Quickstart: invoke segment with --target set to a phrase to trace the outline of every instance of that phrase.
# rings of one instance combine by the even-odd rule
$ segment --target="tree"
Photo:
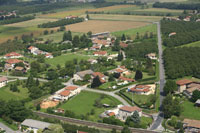
[[[134,123],[139,124],[140,122],[140,117],[138,112],[136,110],[131,117],[131,118]]]
[[[86,17],[89,21],[90,18],[89,13],[88,15],[87,13]]]
[[[38,55],[37,57],[37,61],[41,63],[44,63],[45,61],[45,56],[43,55]]]
[[[92,32],[90,30],[87,34],[90,39],[92,35]]]
[[[72,43],[74,47],[78,47],[80,43],[80,40],[78,35],[74,36]]]
[[[65,31],[66,30],[65,26],[60,26],[60,30],[59,28],[60,31]]]
[[[123,60],[123,56],[122,52],[119,51],[118,54],[118,58],[117,59],[118,61],[122,61]]]
[[[164,89],[165,96],[166,95],[170,93],[175,93],[173,92],[177,91],[178,88],[176,82],[173,80],[167,80],[165,85],[163,89]]]
[[[44,33],[44,35],[47,35],[48,34],[48,30],[45,30]]]
[[[61,125],[55,124],[53,124],[49,126],[47,131],[46,129],[43,133],[64,133],[64,130]]]
[[[16,83],[10,85],[10,90],[14,92],[20,91],[19,90],[16,84]]]
[[[83,79],[85,81],[89,81],[91,78],[92,77],[88,74],[86,74]]]
[[[92,85],[91,83],[91,88],[95,88],[100,86],[102,84],[100,80],[99,76],[96,76],[93,80]]]
[[[67,31],[69,32],[65,32],[63,36],[63,41],[72,41],[72,35],[71,31]]]
[[[192,95],[192,101],[195,102],[199,99],[200,99],[200,91],[199,90],[195,90]]]
[[[140,39],[140,36],[138,32],[137,31],[136,38],[137,40]]]
[[[120,42],[119,38],[117,38],[114,43],[114,46],[112,48],[113,51],[119,51],[120,49],[120,44],[119,46]]]
[[[40,104],[37,104],[36,109],[38,111],[41,109]]]
[[[143,78],[143,75],[141,71],[139,70],[137,70],[135,76],[135,80],[139,80]]]
[[[121,132],[122,133],[131,133],[131,132],[127,126],[124,126]]]
[[[126,41],[126,37],[125,34],[122,34],[121,41]]]
[[[47,74],[46,74],[48,79],[51,80],[57,79],[58,77],[58,75],[56,71],[52,69],[51,69],[49,70],[48,70]]]

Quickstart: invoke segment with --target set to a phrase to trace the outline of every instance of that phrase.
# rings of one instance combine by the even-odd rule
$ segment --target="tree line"
[[[192,21],[191,22],[179,21],[162,20],[161,23],[161,30],[164,37],[163,38],[163,45],[170,47],[177,46],[194,42],[200,40],[200,23]],[[170,33],[172,33],[174,32],[177,34],[170,36]]]
[[[10,19],[8,19],[0,21],[0,25],[7,24],[9,24],[21,22],[31,20],[36,18],[33,16],[26,16],[24,17],[18,17]]]
[[[196,10],[200,9],[200,3],[181,3],[167,2],[159,3],[161,2],[157,2],[153,4],[153,7],[156,8],[163,8],[172,9],[176,9],[191,10]]]
[[[193,76],[199,78],[200,78],[200,64],[199,60],[200,56],[200,47],[185,47],[181,48],[169,48],[165,49],[164,53],[163,53],[165,68],[166,74],[169,79],[172,79],[181,78],[185,76]]]
[[[62,26],[68,25],[76,23],[79,23],[84,21],[84,18],[76,18],[74,19],[64,19],[53,22],[50,22],[38,25],[39,28],[50,28]]]

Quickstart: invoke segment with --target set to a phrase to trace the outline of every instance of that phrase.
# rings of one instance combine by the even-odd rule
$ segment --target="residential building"
[[[199,133],[200,131],[200,120],[194,120],[188,119],[184,119],[183,122],[183,127],[185,131],[185,132],[190,133]]]
[[[176,32],[173,32],[169,34],[169,37],[176,35]]]
[[[194,82],[192,81],[187,79],[184,79],[176,81],[176,83],[178,86],[178,92],[181,93],[186,90],[188,85]]]
[[[185,94],[190,98],[191,98],[193,93],[195,90],[199,90],[200,92],[200,83],[192,83],[188,85],[187,86],[187,87],[185,91],[184,90],[184,94]]]
[[[137,111],[140,117],[142,116],[142,109],[138,108],[140,107],[135,106],[131,107],[132,106],[122,106],[124,107],[120,107],[119,110],[117,117],[121,120],[124,121],[128,118],[126,117],[132,116],[135,111]]]
[[[129,75],[130,73],[128,69],[124,66],[117,66],[119,67],[115,69],[110,71],[112,73],[120,73],[122,75]]]
[[[81,91],[81,89],[77,86],[68,86],[63,89],[70,91],[72,97],[73,96],[79,94]]]
[[[83,80],[84,76],[88,74],[88,75],[92,75],[90,74],[95,73],[91,70],[84,70],[86,71],[81,71],[76,73],[76,74],[73,75],[73,79],[76,81],[81,80]]]
[[[26,71],[24,67],[21,67],[17,66],[16,68],[15,66],[15,71],[24,73]]]
[[[150,53],[145,56],[152,60],[157,60],[156,53]]]
[[[7,59],[6,62],[5,66],[4,66],[7,71],[9,67],[9,69],[13,69],[15,65],[15,64],[23,62],[22,60],[16,59]],[[8,64],[10,65],[7,65]]]
[[[111,46],[111,42],[108,41],[103,39],[102,40],[96,39],[95,39],[92,41],[94,45],[99,45],[107,47]],[[104,39],[104,36],[103,37]]]
[[[155,85],[137,85],[133,87],[129,87],[128,90],[130,92],[143,95],[147,95],[154,94],[155,90]]]
[[[46,53],[45,56],[47,58],[53,58],[53,55],[50,53]]]
[[[36,120],[30,119],[25,119],[21,124],[21,129],[22,127],[23,126],[28,128],[23,132],[27,132],[34,131],[32,132],[37,133],[38,129],[42,129],[43,131],[47,129],[48,129],[48,127],[52,124],[49,123]]]
[[[31,46],[27,49],[31,52],[30,53],[34,54],[36,50],[37,52],[39,50],[37,47]]]
[[[131,83],[131,82],[135,82],[135,80],[133,79],[122,76],[120,76],[118,80],[121,81],[123,81],[125,85],[126,84]]]
[[[107,56],[107,51],[97,51],[93,52],[93,55],[96,56]]]
[[[195,102],[195,106],[200,107],[200,99],[199,99]]]
[[[95,50],[93,51],[100,50],[102,46],[103,45],[98,44],[94,44],[90,49],[91,50]]]
[[[4,87],[4,85],[5,87],[8,82],[8,79],[5,77],[0,77],[0,88]]]
[[[103,74],[100,72],[96,72],[92,73],[92,78],[94,78],[98,76],[101,82],[101,83],[105,83],[107,79],[107,77]]]
[[[65,90],[63,91],[59,94],[59,95],[62,100],[63,101],[67,101],[71,96],[71,92],[69,90]]]
[[[88,62],[91,64],[95,64],[99,62],[95,59],[88,59]]]
[[[12,53],[9,53],[5,55],[4,56],[5,59],[10,59],[13,58],[11,59],[15,58],[19,58],[24,57],[20,54],[15,52],[10,52]]]

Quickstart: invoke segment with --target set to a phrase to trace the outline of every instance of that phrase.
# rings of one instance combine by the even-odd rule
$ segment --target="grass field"
[[[200,108],[194,106],[194,103],[193,103],[189,101],[185,101],[182,103],[183,109],[184,110],[181,114],[181,117],[186,118],[200,120]]]
[[[66,27],[67,30],[70,30],[74,32],[82,32],[87,33],[88,31],[92,31],[94,33],[109,31],[112,32],[124,30],[128,30],[129,29],[142,27],[147,25],[150,23],[144,22],[138,22],[122,21],[107,21],[95,20],[91,20],[89,21],[88,21],[80,23],[74,24],[67,26]]]
[[[49,22],[57,21],[57,19],[49,19],[41,18],[38,18],[31,20],[17,23],[5,25],[5,26],[14,27],[30,27],[37,26],[37,25]]]
[[[133,7],[135,5],[114,5],[116,6],[111,6],[107,7],[99,8],[94,9],[94,7],[90,7],[82,9],[75,10],[56,12],[58,13],[46,14],[40,15],[40,17],[47,18],[65,18],[66,16],[73,15],[79,16],[85,14],[86,11],[89,11],[96,12],[94,11],[98,12],[105,11],[109,11],[117,9],[125,8],[129,7]]]
[[[21,92],[14,92],[10,91],[10,90],[9,86],[5,86],[7,87],[0,88],[0,95],[1,93],[0,99],[5,100],[7,101],[12,99],[15,100],[21,100],[27,98],[28,98],[28,89],[26,88],[21,87],[23,86],[18,86],[18,87],[20,91]]]
[[[123,35],[121,34],[125,34],[129,36],[133,39],[136,37],[137,32],[141,35],[143,35],[147,32],[154,32],[152,33],[157,34],[157,28],[155,24],[151,24],[143,27],[132,29],[124,30],[111,33],[115,36],[119,36],[119,37]]]
[[[196,41],[198,42],[195,42],[187,44],[186,44],[178,47],[200,47],[200,41]]]
[[[65,65],[66,61],[73,61],[73,59],[78,59],[78,61],[83,60],[81,59],[85,60],[89,59],[89,56],[85,56],[77,54],[67,54],[59,56],[58,56],[54,58],[50,59],[46,59],[46,63],[50,64],[51,65],[53,66],[51,67],[55,67],[59,64],[63,67]]]
[[[89,119],[95,121],[99,118],[100,112],[101,114],[104,110],[104,108],[98,108],[94,106],[95,100],[99,98],[100,98],[101,94],[86,91],[82,91],[80,94],[73,98],[68,101],[60,106],[60,108],[64,108],[63,109],[72,111],[77,115],[86,115],[86,114],[91,112],[92,108],[93,109],[95,110],[95,114],[89,116]],[[112,97],[108,96],[107,96],[100,102],[103,104],[116,105],[121,104],[118,100]]]
[[[90,18],[96,20],[108,20],[123,21],[130,21],[145,22],[153,22],[158,21],[163,18],[159,16],[148,16],[132,15],[120,15],[104,14],[90,14]]]

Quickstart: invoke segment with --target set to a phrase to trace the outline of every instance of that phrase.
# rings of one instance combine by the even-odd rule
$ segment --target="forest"
[[[184,47],[180,48],[166,48],[164,51],[163,55],[164,59],[165,69],[167,77],[167,78],[172,79],[181,78],[185,76],[192,76],[198,78],[200,78],[200,60],[199,62],[200,56],[200,47]]]
[[[24,17],[18,17],[4,20],[0,21],[0,25],[7,24],[18,23],[19,22],[31,20],[35,18],[34,16],[26,16]]]
[[[159,3],[161,2],[157,2],[153,4],[153,7],[156,8],[163,8],[172,9],[176,9],[191,10],[196,10],[200,9],[200,3],[179,3],[167,2]]]
[[[37,26],[40,28],[51,28],[56,27],[63,26],[76,23],[83,22],[84,20],[84,18],[77,18],[73,19],[64,19],[53,22],[52,22],[45,23]]]
[[[192,21],[191,22],[179,21],[162,20],[161,23],[161,29],[163,36],[163,45],[167,46],[168,47],[180,46],[181,45],[191,43],[200,40],[200,23]],[[170,36],[170,33],[172,33],[175,32],[176,34],[172,36]]]

